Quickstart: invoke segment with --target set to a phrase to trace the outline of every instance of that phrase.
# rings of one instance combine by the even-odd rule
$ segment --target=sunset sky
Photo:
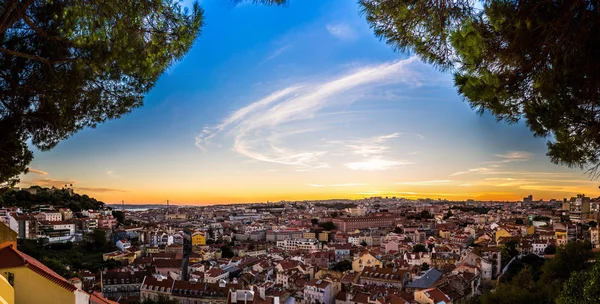
[[[178,204],[193,204],[384,196],[488,200],[516,200],[531,194],[537,199],[563,198],[582,193],[595,197],[600,195],[597,182],[590,181],[584,171],[551,164],[546,154],[546,139],[535,138],[524,124],[499,123],[490,115],[479,116],[457,94],[450,75],[443,74],[407,54],[400,54],[376,38],[361,15],[356,1],[301,0],[282,7],[269,7],[225,1],[202,1],[206,19],[202,33],[187,56],[168,70],[148,95],[143,107],[120,119],[80,132],[48,152],[35,151],[30,173],[22,177],[22,188],[34,184],[45,186],[72,184],[76,192],[84,193],[108,203],[162,203],[168,199]]]

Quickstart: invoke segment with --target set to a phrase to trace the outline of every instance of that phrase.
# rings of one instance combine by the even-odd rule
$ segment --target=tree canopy
[[[203,11],[196,1],[190,9],[182,7],[178,0],[152,0],[122,1],[117,5],[111,1],[55,0],[8,0],[0,2],[0,186],[11,186],[18,182],[18,175],[25,172],[33,156],[28,144],[42,150],[50,149],[79,130],[119,117],[142,105],[144,96],[154,85],[158,78],[170,65],[185,55],[199,34],[203,21]],[[282,4],[284,0],[258,0],[253,2],[268,4]]]
[[[529,0],[517,1],[491,0],[479,1],[461,0],[360,0],[362,9],[375,34],[399,51],[410,51],[442,70],[452,72],[458,92],[479,112],[490,111],[499,119],[513,124],[524,119],[535,136],[551,136],[548,146],[548,155],[553,163],[571,166],[598,168],[600,161],[600,48],[600,2],[591,0],[573,1]],[[483,7],[475,7],[480,2]]]

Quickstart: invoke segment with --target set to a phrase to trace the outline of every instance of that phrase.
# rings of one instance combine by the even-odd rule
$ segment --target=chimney
[[[234,289],[233,288],[230,292],[231,296],[231,303],[237,303],[237,291]]]
[[[80,279],[76,277],[69,279],[69,283],[70,283],[76,287],[77,289],[81,290],[82,288],[82,283]]]

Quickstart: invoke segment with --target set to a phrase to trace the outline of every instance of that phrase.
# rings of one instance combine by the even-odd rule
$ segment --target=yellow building
[[[558,246],[562,246],[566,245],[567,241],[567,232],[564,230],[556,230],[555,233],[556,243]]]
[[[313,232],[304,232],[302,237],[306,239],[316,239],[316,234]]]
[[[318,239],[318,240],[324,242],[328,242],[329,240],[329,232],[325,231],[324,231],[320,233],[319,232]]]
[[[497,244],[499,240],[502,237],[512,237],[513,235],[505,229],[503,228],[502,228],[497,231],[496,230],[495,236],[495,240]]]
[[[206,238],[204,234],[200,232],[193,233],[191,241],[193,246],[199,245],[197,246],[206,245]]]
[[[382,265],[381,261],[369,253],[365,253],[360,256],[360,257],[355,259],[352,263],[352,270],[358,272],[362,271],[365,267],[371,267],[373,266],[382,267]]]
[[[4,276],[0,275],[0,304],[14,304],[14,289],[13,287]]]
[[[89,294],[81,290],[53,271],[38,261],[27,255],[19,251],[13,246],[7,246],[0,250],[0,273],[14,289],[14,303],[23,304],[54,303],[60,303],[89,304]]]

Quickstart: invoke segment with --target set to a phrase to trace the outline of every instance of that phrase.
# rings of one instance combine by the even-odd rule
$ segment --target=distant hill
[[[77,212],[88,209],[92,209],[96,210],[105,206],[103,202],[97,200],[86,195],[82,195],[75,193],[70,189],[44,188],[35,186],[28,189],[18,190],[9,190],[0,196],[0,206],[15,206],[27,210],[32,208],[33,206],[43,204],[52,205],[59,208],[70,208],[72,211]]]

